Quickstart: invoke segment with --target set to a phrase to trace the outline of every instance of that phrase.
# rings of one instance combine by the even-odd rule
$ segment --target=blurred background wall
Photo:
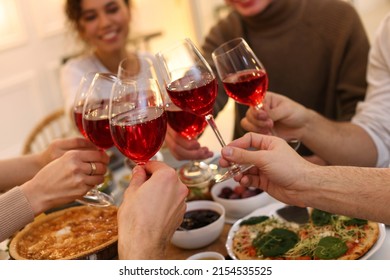
[[[78,52],[80,46],[67,29],[63,13],[63,0],[0,0],[0,158],[18,155],[27,136],[36,123],[46,115],[61,107],[63,103],[58,81],[58,71],[63,58]],[[138,48],[145,49],[154,53],[180,38],[189,37],[199,46],[208,30],[218,18],[223,17],[226,12],[223,0],[132,0],[133,5],[131,29],[132,35],[131,44]],[[390,10],[390,0],[348,0],[354,5],[361,16],[371,41],[380,21]],[[232,102],[217,120],[218,124],[228,142],[231,137],[232,126],[230,121],[232,114]],[[201,142],[206,143],[213,149],[219,150],[219,145],[211,131],[207,130],[202,137]],[[224,120],[223,124],[218,122],[222,117]]]

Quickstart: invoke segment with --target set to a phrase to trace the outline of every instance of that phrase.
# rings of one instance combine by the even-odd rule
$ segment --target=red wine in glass
[[[164,103],[157,80],[140,75],[138,79],[118,79],[113,88],[110,103],[110,109],[109,111],[111,132],[115,146],[130,160],[134,162],[138,165],[144,165],[159,151],[164,141],[167,128],[167,116],[164,107]]]
[[[220,78],[228,95],[237,102],[250,106],[254,106],[259,111],[262,107],[262,103],[266,92],[268,88],[268,79],[265,68],[244,39],[242,38],[235,38],[223,44],[213,51],[212,57]],[[298,139],[292,138],[285,140],[296,150],[300,147],[300,142]],[[276,136],[277,135],[273,128],[271,129],[271,133]]]
[[[251,69],[243,70],[236,73],[230,74],[226,76],[223,80],[223,84],[226,91],[229,96],[239,103],[241,103],[250,106],[261,106],[266,92],[268,87],[268,78],[266,73],[263,69],[257,70]]]
[[[144,164],[158,152],[162,145],[165,137],[167,125],[167,116],[163,108],[151,107],[136,109],[131,113],[138,116],[137,118],[132,118],[127,112],[114,116],[111,120],[111,131],[115,144],[122,153],[123,154],[138,164]],[[142,122],[140,122],[140,118],[142,118]]]
[[[168,119],[168,123],[172,129],[173,129],[177,132],[182,136],[190,140],[196,137],[206,129],[207,123],[204,117],[193,114],[189,112],[184,111],[180,109],[172,109],[168,108],[166,111]]]
[[[82,111],[83,109],[83,105],[78,105],[80,106],[75,107],[73,113],[74,123],[75,121],[76,126],[81,134],[85,137],[87,138],[87,136],[83,127],[83,115]]]
[[[75,102],[74,113],[76,123],[83,135],[94,144],[102,150],[108,149],[114,145],[111,135],[108,116],[108,112],[111,89],[116,80],[116,76],[108,73],[96,73],[94,74],[88,74],[81,82],[82,90]],[[97,185],[78,201],[84,204],[101,207],[112,205],[114,203],[113,198],[109,195],[99,191]],[[83,103],[82,118],[82,126],[79,126],[79,119],[80,107]]]
[[[199,116],[203,116],[208,123],[215,134],[222,147],[226,146],[225,142],[216,125],[212,114],[212,110],[217,96],[217,83],[213,71],[201,53],[191,41],[190,39],[186,38],[170,48],[162,52],[158,52],[156,56],[160,68],[160,72],[167,92],[172,102],[184,111],[190,112]],[[216,180],[217,182],[225,180],[247,169],[247,166],[241,166],[236,164],[232,164],[228,171]]]
[[[95,72],[89,72],[84,74],[80,81],[79,85],[76,92],[73,108],[73,117],[74,123],[76,126],[79,132],[86,138],[88,137],[87,136],[83,127],[83,109],[88,92],[93,80],[95,77],[97,73]]]
[[[172,129],[179,133],[183,137],[189,140],[195,139],[198,135],[204,131],[207,125],[207,122],[204,116],[199,116],[189,112],[180,109],[174,105],[171,105],[166,108],[168,119],[168,123]],[[200,182],[209,181],[213,174],[211,169],[209,165],[204,162],[193,160],[189,162],[182,165],[177,171],[180,179],[184,183],[188,186],[195,185]],[[195,188],[193,192],[195,196],[200,194],[198,193],[203,191]]]
[[[217,93],[217,83],[215,78],[211,75],[207,74],[203,74],[200,78],[195,79],[190,76],[186,76],[182,78],[176,80],[168,84],[167,91],[173,103],[184,111],[187,111],[200,116],[205,116],[211,113],[216,99]]]
[[[98,108],[91,111],[84,115],[83,124],[84,129],[87,136],[89,140],[97,146],[102,149],[106,149],[111,148],[114,144],[111,134],[110,129],[109,119],[107,114],[102,114],[100,111],[103,109]]]

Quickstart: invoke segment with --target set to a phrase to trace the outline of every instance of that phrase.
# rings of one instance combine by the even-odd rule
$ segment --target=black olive
[[[220,214],[213,210],[201,209],[197,209],[199,210],[194,210],[188,211],[185,213],[183,221],[180,227],[185,229],[188,230],[200,228],[208,225],[212,223],[217,220],[220,216]]]

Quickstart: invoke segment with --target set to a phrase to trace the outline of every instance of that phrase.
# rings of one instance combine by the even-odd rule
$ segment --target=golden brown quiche
[[[46,216],[31,223],[15,235],[10,244],[10,258],[17,259],[49,260],[60,259],[111,259],[117,257],[117,242],[118,238],[117,215],[117,210],[116,206],[104,207],[79,206],[51,213]]]

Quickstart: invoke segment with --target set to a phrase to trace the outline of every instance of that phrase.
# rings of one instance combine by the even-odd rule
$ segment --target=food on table
[[[17,234],[10,244],[10,256],[16,259],[32,259],[41,260],[64,259],[76,259],[99,258],[98,253],[102,252],[106,249],[110,249],[112,256],[102,256],[102,258],[117,257],[117,241],[118,237],[117,220],[117,210],[116,206],[102,207],[79,206],[52,213],[39,220],[34,221]]]
[[[227,186],[223,188],[218,196],[218,197],[228,199],[239,199],[246,198],[254,196],[263,192],[262,190],[257,188],[251,187],[247,187],[239,185],[238,185],[233,188],[233,189]]]
[[[333,214],[316,209],[310,209],[310,219],[307,223],[301,224],[286,221],[274,216],[265,216],[251,217],[241,222],[238,230],[234,233],[232,249],[237,258],[250,260],[259,259],[358,259],[371,249],[379,237],[379,225],[374,222]]]
[[[205,209],[198,209],[196,210],[191,210],[186,212],[184,216],[183,221],[179,230],[185,229],[188,230],[197,229],[208,225],[212,223],[217,220],[220,216],[221,215],[217,212],[213,210]]]

